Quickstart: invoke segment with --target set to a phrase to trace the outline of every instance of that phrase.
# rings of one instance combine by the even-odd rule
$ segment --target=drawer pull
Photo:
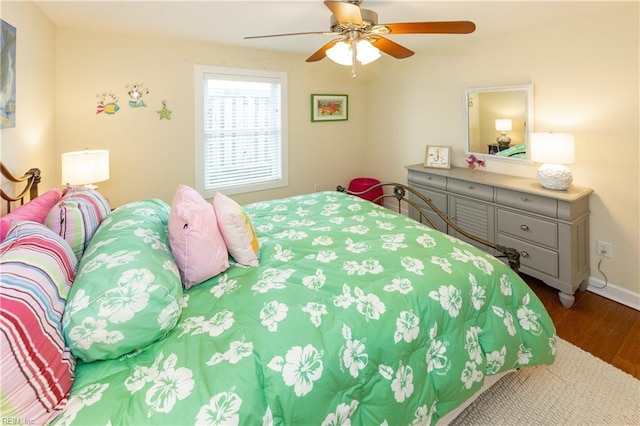
[[[467,188],[469,189],[473,189],[473,185],[468,185]]]
[[[521,196],[521,200],[524,202],[527,202],[528,200],[528,198],[524,196],[522,198]]]
[[[427,180],[432,180],[432,178],[433,177],[429,176],[428,175]]]
[[[520,229],[523,231],[528,231],[531,229],[528,226],[523,224],[524,225],[520,225]]]
[[[520,253],[521,257],[525,258],[529,258],[529,253],[525,251],[521,251]]]

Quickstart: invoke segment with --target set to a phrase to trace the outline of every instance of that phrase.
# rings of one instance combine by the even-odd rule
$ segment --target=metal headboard
[[[10,196],[0,187],[0,196],[7,204],[7,213],[11,212],[11,203],[19,201],[21,206],[24,204],[24,199],[29,192],[29,200],[35,199],[38,195],[38,185],[41,180],[41,171],[37,168],[33,168],[27,171],[23,176],[19,177],[14,176],[1,162],[0,165],[0,171],[3,178],[15,183],[25,183],[25,186],[17,196]]]
[[[452,228],[458,233],[471,240],[488,247],[492,248],[501,254],[495,257],[503,257],[507,259],[511,268],[517,272],[520,266],[520,252],[514,248],[507,247],[478,237],[462,229],[437,208],[433,202],[427,197],[406,185],[392,182],[384,182],[374,185],[363,191],[359,192],[351,191],[342,186],[336,187],[337,191],[356,196],[360,196],[368,193],[375,194],[382,190],[382,194],[371,200],[373,202],[380,202],[385,199],[390,198],[398,200],[398,213],[402,213],[402,208],[403,202],[417,210],[421,223],[423,217],[433,229],[439,230],[438,227],[424,209],[414,201],[407,196],[407,192],[418,198]],[[392,187],[392,192],[390,193],[383,191],[388,187]]]

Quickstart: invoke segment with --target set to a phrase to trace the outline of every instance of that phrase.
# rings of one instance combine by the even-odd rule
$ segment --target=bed
[[[67,380],[58,384],[56,401],[12,401],[2,383],[3,411],[54,425],[159,424],[296,424],[436,424],[475,396],[490,378],[524,367],[554,362],[556,346],[555,327],[540,301],[508,264],[472,246],[378,204],[341,191],[319,192],[239,206],[219,193],[211,203],[199,199],[192,189],[181,185],[171,203],[154,199],[142,200],[110,210],[98,192],[64,191],[56,205],[65,204],[68,223],[71,208],[93,203],[93,215],[85,214],[83,220],[94,222],[95,231],[69,240],[77,245],[59,243],[68,255],[66,285],[57,284],[60,316],[52,316]],[[0,248],[3,269],[20,262],[26,253],[10,249],[36,228],[53,240],[46,229],[54,229],[62,213],[54,206],[42,223],[14,221]],[[196,237],[211,238],[206,227],[212,211],[222,240],[205,242],[216,250],[204,250]],[[16,341],[3,342],[2,358],[15,356]],[[404,185],[394,184],[391,197],[404,199]],[[3,272],[3,295],[12,284]],[[7,311],[2,303],[3,331],[5,335]],[[51,232],[64,240],[62,228]]]

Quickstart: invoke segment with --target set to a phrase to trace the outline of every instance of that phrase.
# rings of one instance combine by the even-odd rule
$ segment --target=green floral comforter
[[[67,408],[53,423],[89,425],[273,424],[304,425],[364,424],[369,425],[432,424],[480,389],[485,376],[532,365],[552,363],[556,354],[555,329],[542,304],[516,273],[500,261],[460,241],[372,203],[340,193],[323,192],[244,206],[261,240],[261,266],[254,268],[236,266],[184,293],[181,316],[176,326],[161,340],[116,359],[83,363],[78,361],[73,389]]]

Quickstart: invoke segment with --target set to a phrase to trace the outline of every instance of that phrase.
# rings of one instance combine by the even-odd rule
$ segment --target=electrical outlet
[[[316,184],[318,183],[314,184],[314,192],[319,192],[320,190],[320,184]]]
[[[596,243],[596,254],[609,258],[612,258],[612,244],[610,243],[597,240]]]

